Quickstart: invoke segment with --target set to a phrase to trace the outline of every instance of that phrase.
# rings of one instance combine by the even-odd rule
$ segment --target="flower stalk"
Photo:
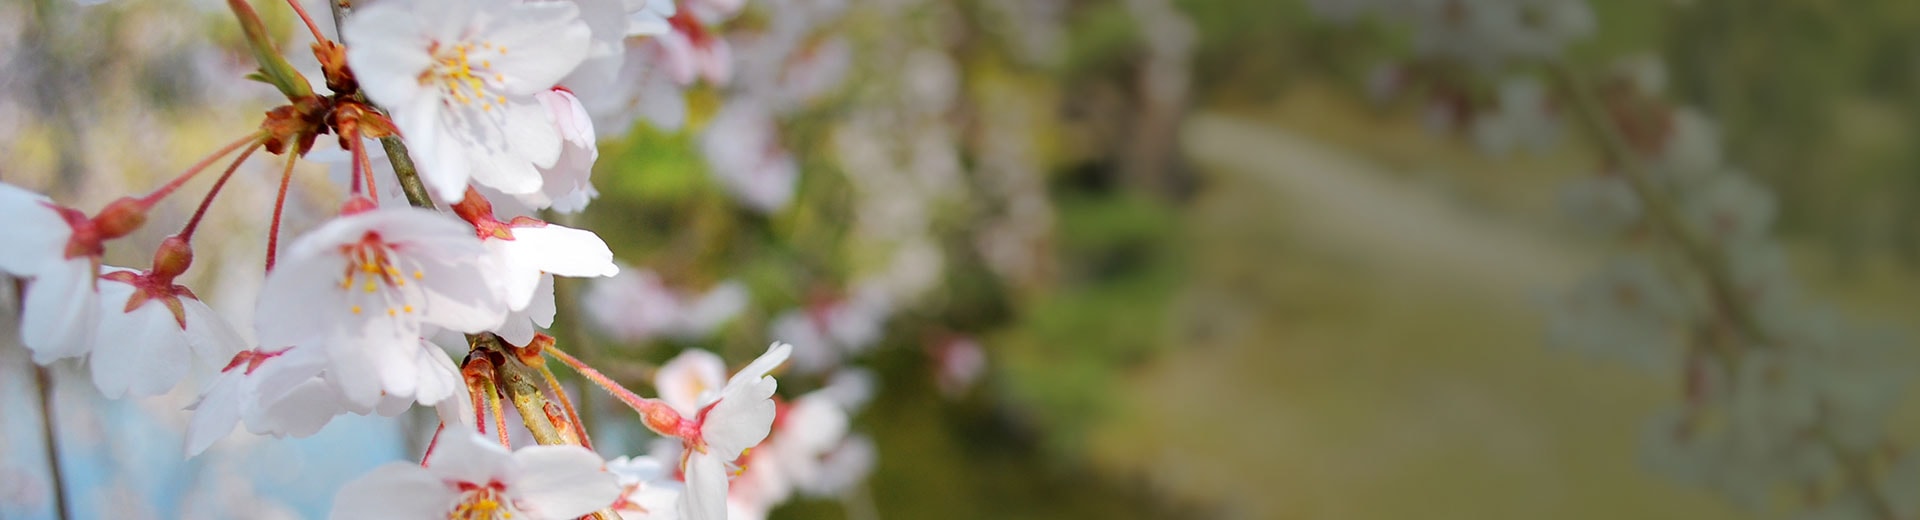
[[[183,239],[190,241],[199,224],[209,210],[215,198],[235,171],[256,151],[260,148],[261,144],[257,140],[253,145],[246,148],[217,179],[185,226],[181,230],[179,234]]]
[[[50,370],[42,366],[35,366],[34,370],[36,384],[40,394],[39,404],[42,422],[44,447],[46,451],[55,510],[61,520],[66,520],[72,518],[68,500],[56,433],[57,428],[54,420],[53,409],[53,392]]]

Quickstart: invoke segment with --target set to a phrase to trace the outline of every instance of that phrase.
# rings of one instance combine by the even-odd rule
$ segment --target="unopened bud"
[[[683,419],[679,413],[663,402],[649,399],[642,401],[642,415],[643,423],[650,429],[662,435],[677,436]]]
[[[123,197],[107,205],[92,220],[100,240],[110,240],[126,236],[141,227],[146,222],[146,212],[151,204],[141,199],[130,197]]]
[[[179,235],[173,235],[162,241],[155,253],[151,273],[155,278],[170,283],[176,277],[183,273],[191,266],[194,254],[187,240]]]

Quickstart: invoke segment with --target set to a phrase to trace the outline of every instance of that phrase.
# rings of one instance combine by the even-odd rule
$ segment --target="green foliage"
[[[1069,260],[1062,287],[1022,306],[1018,326],[995,339],[1005,362],[1000,364],[1010,395],[1032,407],[1033,420],[1051,432],[1047,440],[1061,454],[1076,455],[1086,432],[1100,425],[1114,404],[1110,390],[1122,384],[1128,369],[1169,348],[1165,330],[1172,298],[1183,277],[1183,249],[1174,238],[1180,219],[1171,207],[1147,196],[1121,195],[1101,197],[1074,194],[1059,200],[1061,255]]]

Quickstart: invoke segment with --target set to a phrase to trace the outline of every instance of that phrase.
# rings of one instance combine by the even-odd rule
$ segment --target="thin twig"
[[[505,392],[539,445],[557,445],[570,444],[552,423],[547,420],[546,407],[547,402],[535,384],[518,368],[510,367],[511,363],[504,363],[495,368],[499,375]]]
[[[400,138],[390,136],[379,139],[395,172],[398,182],[405,196],[413,206],[430,209],[434,207],[432,198],[423,183],[405,145]]]
[[[57,427],[53,413],[55,397],[53,391],[50,371],[47,367],[35,366],[35,379],[41,398],[39,402],[42,420],[44,448],[47,454],[51,485],[56,509],[61,520],[72,519],[58,447]]]

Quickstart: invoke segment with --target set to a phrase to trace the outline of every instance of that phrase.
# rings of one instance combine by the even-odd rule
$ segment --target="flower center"
[[[507,54],[507,48],[486,42],[474,43],[463,42],[444,46],[436,42],[429,50],[434,59],[432,68],[420,76],[421,84],[438,83],[445,98],[461,105],[477,106],[485,111],[506,103],[506,98],[490,89],[489,81],[496,85],[504,82],[504,75],[491,70],[491,63],[485,56]]]
[[[410,277],[415,281],[424,280],[424,272],[416,267],[405,271],[396,263],[404,262],[405,258],[395,254],[395,246],[381,240],[378,234],[369,232],[360,241],[342,246],[340,251],[348,260],[340,281],[340,288],[346,292],[350,312],[357,315],[372,307],[383,308],[388,316],[413,313],[416,309],[410,304],[404,290]]]
[[[458,487],[463,491],[460,502],[456,503],[448,512],[448,519],[453,520],[504,520],[513,518],[514,512],[508,500],[503,496],[504,486],[498,482],[490,482],[484,486],[461,482]]]

